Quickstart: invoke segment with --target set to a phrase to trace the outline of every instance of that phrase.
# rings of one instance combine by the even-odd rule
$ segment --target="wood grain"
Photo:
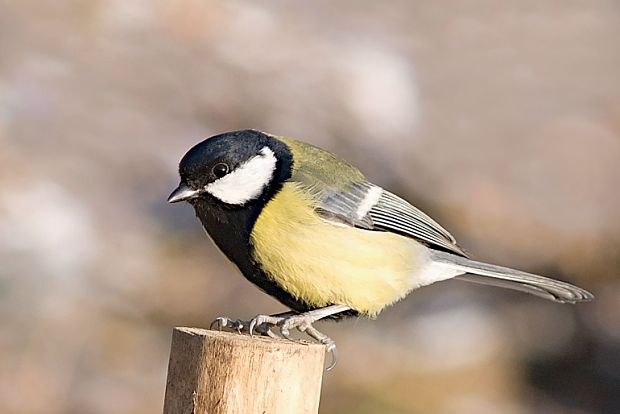
[[[233,413],[298,414],[316,414],[318,410],[325,352],[324,346],[290,341],[193,328],[175,328],[173,333],[163,414],[229,414]]]

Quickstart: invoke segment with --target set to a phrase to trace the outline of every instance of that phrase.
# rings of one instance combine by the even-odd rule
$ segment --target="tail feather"
[[[553,279],[495,265],[479,262],[449,253],[438,251],[433,251],[433,260],[449,267],[467,273],[455,277],[462,280],[521,291],[541,297],[563,303],[572,303],[590,301],[595,297],[586,290],[568,283]]]

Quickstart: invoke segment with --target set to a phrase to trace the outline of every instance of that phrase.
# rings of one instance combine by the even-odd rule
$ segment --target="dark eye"
[[[214,175],[218,178],[220,178],[224,176],[229,173],[229,168],[227,164],[223,163],[218,163],[213,167],[212,171]]]

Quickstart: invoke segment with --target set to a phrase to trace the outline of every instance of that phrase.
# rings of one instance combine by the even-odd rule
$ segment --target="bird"
[[[340,319],[349,316],[363,316],[374,318],[383,310],[419,288],[441,281],[456,279],[517,290],[561,303],[575,303],[593,300],[593,295],[585,289],[558,280],[471,259],[447,230],[429,216],[402,198],[367,180],[360,170],[332,153],[302,141],[250,129],[222,133],[198,143],[183,156],[179,164],[180,183],[168,197],[170,203],[189,202],[212,241],[249,281],[287,307],[290,311],[274,315],[260,314],[248,321],[219,316],[214,322],[219,326],[272,336],[280,336],[272,330],[278,328],[282,336],[290,339],[290,330],[297,329],[324,345],[333,355],[332,368],[336,360],[336,342],[312,325],[323,318]]]

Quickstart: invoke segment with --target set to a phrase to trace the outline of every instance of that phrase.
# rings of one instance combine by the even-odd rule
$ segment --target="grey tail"
[[[581,288],[565,282],[500,266],[475,261],[459,256],[445,252],[432,250],[433,260],[444,265],[456,270],[460,270],[466,273],[455,277],[460,280],[521,291],[561,303],[573,303],[590,301],[594,298],[593,294]]]

